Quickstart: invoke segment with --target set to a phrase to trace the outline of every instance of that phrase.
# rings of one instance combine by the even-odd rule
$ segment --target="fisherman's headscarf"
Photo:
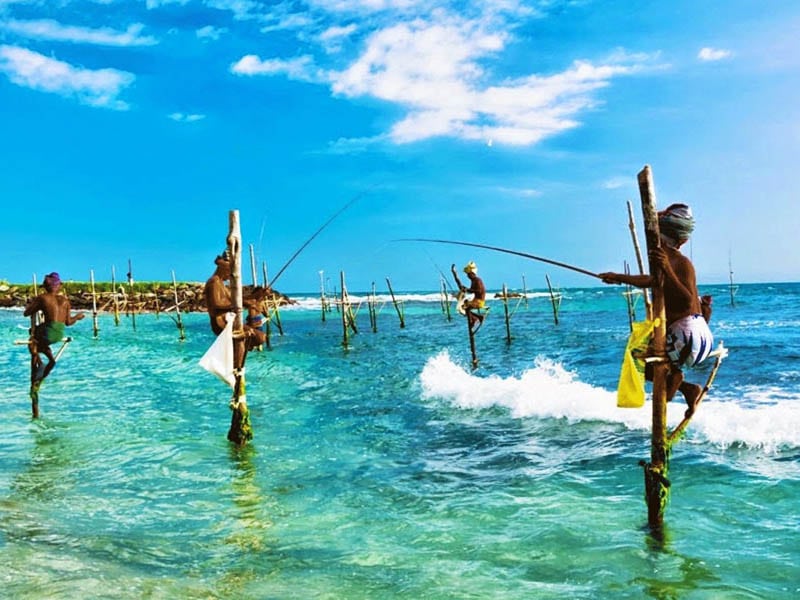
[[[60,275],[56,272],[52,272],[44,277],[43,284],[46,289],[51,290],[55,288],[61,284]]]
[[[664,210],[658,213],[659,230],[663,242],[670,247],[674,248],[687,241],[690,237],[694,229],[694,220],[691,209],[687,204],[676,203],[669,206]]]
[[[227,247],[226,247],[221,254],[216,257],[215,259],[215,263],[219,265],[219,262],[229,262],[231,261],[231,257],[230,252]]]
[[[474,261],[470,261],[464,268],[463,271],[466,273],[474,272],[477,276],[478,269],[476,264]]]

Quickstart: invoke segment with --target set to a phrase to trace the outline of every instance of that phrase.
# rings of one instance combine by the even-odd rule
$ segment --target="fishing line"
[[[419,238],[401,238],[393,241],[432,242],[466,246],[491,250],[514,255],[546,263],[578,272],[595,278],[602,279],[599,274],[565,263],[531,254],[499,247],[482,244],[459,241],[437,239]]]
[[[267,287],[272,288],[275,282],[285,270],[306,247],[337,217],[358,200],[366,194],[366,191],[362,191],[355,196],[350,200],[327,220],[320,228],[316,230],[308,240],[306,240],[282,267],[269,283]]]

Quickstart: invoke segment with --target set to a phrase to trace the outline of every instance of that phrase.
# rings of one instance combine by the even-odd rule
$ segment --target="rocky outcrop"
[[[134,284],[133,293],[128,285],[119,285],[116,291],[96,291],[97,309],[101,312],[113,312],[116,306],[120,312],[134,310],[138,312],[157,312],[175,309],[175,291],[170,283],[162,285],[149,283],[142,285],[139,291]],[[178,283],[177,288],[178,304],[181,312],[207,312],[203,291],[205,283]],[[89,283],[66,282],[62,287],[62,293],[66,294],[73,310],[93,310],[93,299]],[[0,307],[24,307],[33,293],[32,285],[5,285],[0,286]],[[273,289],[270,294],[267,290],[267,297],[280,306],[296,303],[293,299]],[[253,286],[245,286],[243,291],[245,298],[253,294]]]

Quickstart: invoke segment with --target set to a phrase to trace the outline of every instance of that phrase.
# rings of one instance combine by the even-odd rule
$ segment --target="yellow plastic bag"
[[[624,408],[638,408],[643,406],[645,401],[645,363],[644,358],[657,321],[648,321],[634,322],[632,326],[632,331],[627,344],[623,358],[617,392],[617,406]]]

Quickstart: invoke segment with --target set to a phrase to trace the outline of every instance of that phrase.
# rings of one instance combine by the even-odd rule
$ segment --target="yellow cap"
[[[463,269],[465,273],[473,272],[477,273],[477,266],[474,261],[470,261]]]

